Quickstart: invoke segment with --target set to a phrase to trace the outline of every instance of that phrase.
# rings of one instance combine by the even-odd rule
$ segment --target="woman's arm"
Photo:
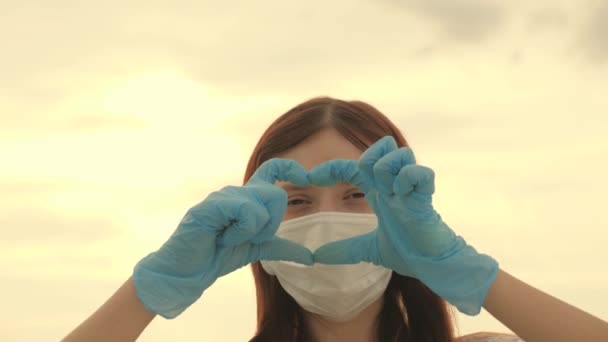
[[[120,342],[135,341],[141,333],[154,318],[157,315],[147,310],[138,298],[136,294],[132,278],[129,278],[114,294],[111,298],[86,320],[61,341],[64,342],[78,342],[83,341],[92,342],[111,341]]]
[[[608,323],[531,286],[530,286],[500,269],[498,274],[485,299],[483,307],[498,320],[527,342],[544,341],[560,342],[583,341],[608,341]]]

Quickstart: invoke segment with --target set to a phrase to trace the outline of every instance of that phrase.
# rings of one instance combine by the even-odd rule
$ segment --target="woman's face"
[[[319,212],[330,212],[373,213],[361,191],[353,185],[345,183],[338,183],[334,186],[328,187],[311,186],[304,188],[299,188],[288,182],[277,182],[277,185],[286,190],[288,195],[288,208],[282,220],[286,220]],[[276,157],[295,160],[309,171],[321,163],[333,159],[349,159],[358,160],[363,152],[333,129],[325,129],[309,138],[287,151]]]

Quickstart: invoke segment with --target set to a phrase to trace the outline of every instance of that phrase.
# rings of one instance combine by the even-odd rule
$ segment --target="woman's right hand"
[[[276,260],[291,261],[308,265],[313,265],[313,253],[304,246],[275,236],[276,231],[283,218],[287,205],[287,193],[273,183],[277,181],[286,181],[302,187],[309,186],[307,171],[299,164],[293,160],[274,158],[263,163],[245,186],[229,186],[210,194],[205,200],[188,210],[175,231],[159,250],[148,255],[138,262],[134,269],[133,278],[138,297],[147,309],[166,318],[173,318],[177,316],[198,299],[207,288],[218,278],[250,263],[262,260]]]

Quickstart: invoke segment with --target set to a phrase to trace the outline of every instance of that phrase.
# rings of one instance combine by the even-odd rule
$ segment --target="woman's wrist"
[[[62,342],[76,342],[85,341],[90,342],[113,341],[120,342],[135,341],[143,331],[154,318],[156,314],[147,310],[137,296],[134,284],[132,278],[129,278],[100,308],[62,340]]]

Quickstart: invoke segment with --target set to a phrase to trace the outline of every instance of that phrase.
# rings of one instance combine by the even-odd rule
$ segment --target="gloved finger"
[[[164,263],[174,266],[176,259],[180,265],[179,269],[172,268],[177,275],[190,275],[200,268],[206,268],[211,265],[216,249],[216,230],[210,228],[197,218],[191,209],[184,215],[177,228],[172,235],[157,252],[163,254],[163,257],[157,257],[157,263]],[[187,263],[179,263],[179,260],[194,260],[199,262]],[[152,253],[147,257],[155,257],[156,253]],[[169,254],[162,251],[173,251]]]
[[[402,195],[406,195],[413,191],[423,195],[432,195],[435,190],[435,184],[434,180],[435,176],[433,170],[427,167],[419,165],[411,165],[411,164],[403,167],[399,172],[395,180],[393,189],[395,194]]]
[[[377,239],[376,230],[366,234],[328,243],[318,248],[314,253],[314,259],[316,263],[335,265],[342,264],[355,264],[361,262],[368,262],[376,264],[380,263],[379,255],[377,247]]]
[[[374,175],[373,168],[377,161],[385,155],[393,151],[399,149],[395,140],[392,136],[385,136],[370,146],[362,155],[359,160],[359,167],[361,172],[366,179],[369,179],[372,186],[376,186],[376,181]]]
[[[354,185],[362,191],[366,193],[372,188],[368,181],[363,175],[360,170],[356,160],[342,159],[337,159],[324,162],[312,169],[309,173],[309,177],[311,184],[319,186],[330,186],[334,185],[338,182],[344,182]]]
[[[222,248],[218,251],[214,264],[214,269],[210,271],[217,278],[221,277],[249,264],[252,262],[250,255],[250,252],[253,245],[249,243],[245,243],[237,246]]]
[[[283,261],[291,261],[306,265],[310,265],[314,264],[312,252],[303,246],[288,240],[277,237],[273,239],[260,244],[246,243],[237,246],[222,248],[217,254],[215,269],[210,272],[215,272],[216,277],[220,277],[249,264],[255,262],[262,260]]]
[[[380,158],[373,167],[375,183],[378,192],[388,195],[392,194],[396,177],[404,166],[408,165],[415,164],[415,158],[411,149],[407,147],[403,147],[392,151]]]
[[[247,183],[247,185],[259,182],[263,182],[273,184],[277,181],[281,181],[290,182],[299,187],[305,187],[309,185],[308,174],[305,168],[294,160],[279,158],[272,158],[263,163],[259,167]]]
[[[259,232],[270,220],[270,216],[265,206],[247,195],[245,187],[239,187],[229,186],[218,192],[214,192],[203,203],[200,207],[195,207],[194,213],[198,220],[216,232],[216,238],[218,246],[231,246],[238,245],[256,236]]]
[[[247,188],[252,199],[264,207],[268,213],[269,220],[262,226],[260,228],[257,234],[251,238],[251,242],[258,243],[269,240],[273,238],[284,216],[287,209],[287,191],[277,186],[261,183],[248,185]]]
[[[249,244],[251,262],[264,260],[275,261],[289,261],[311,266],[314,262],[313,253],[304,246],[289,240],[277,237],[276,237],[271,240],[258,244]]]

